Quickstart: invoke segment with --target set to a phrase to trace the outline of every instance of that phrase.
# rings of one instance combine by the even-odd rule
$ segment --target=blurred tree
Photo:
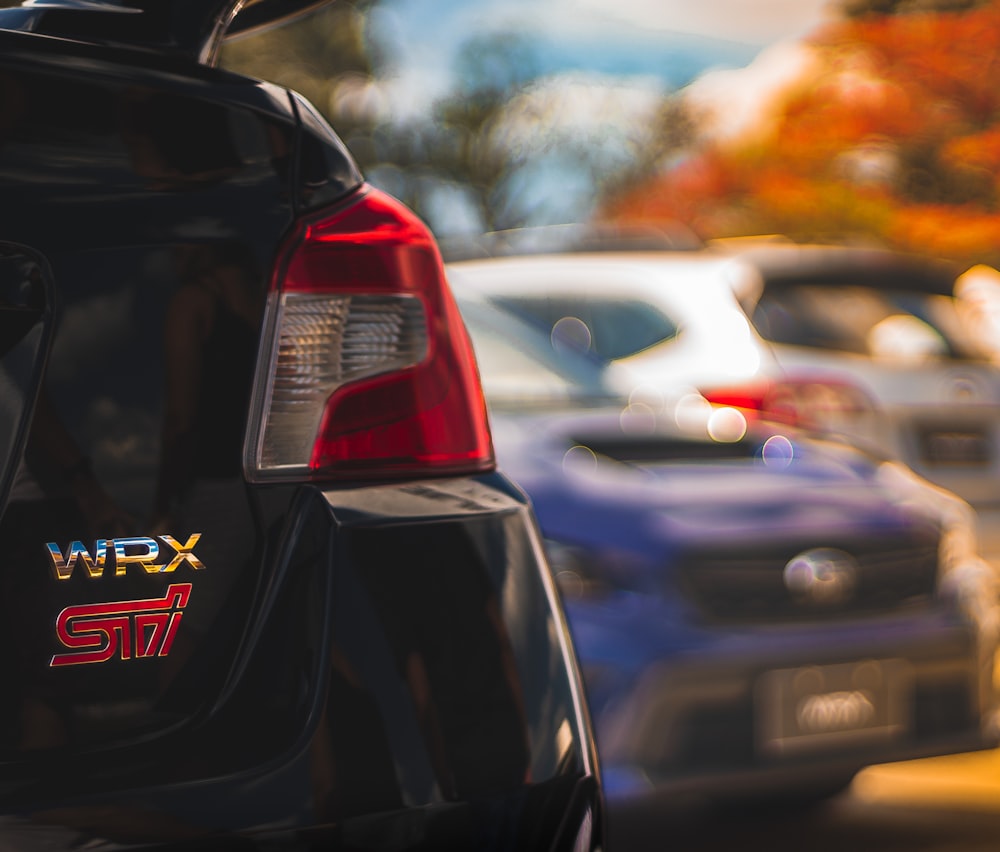
[[[511,164],[503,152],[489,145],[487,141],[489,132],[507,102],[537,75],[537,45],[529,36],[519,33],[500,33],[472,38],[460,48],[456,61],[457,90],[436,104],[428,117],[429,137],[422,162],[396,162],[399,167],[419,165],[424,173],[432,175],[440,182],[462,187],[464,201],[470,208],[469,219],[479,229],[491,230],[500,227],[515,227],[522,222],[496,220],[494,199],[497,189],[509,172]],[[417,195],[406,199],[421,213],[427,213],[422,199]]]
[[[780,232],[799,239],[874,239],[904,249],[939,254],[970,262],[1000,263],[1000,0],[954,11],[883,15],[873,13],[879,3],[868,3],[869,12],[820,30],[803,46],[811,58],[798,78],[759,108],[759,121],[741,135],[721,137],[705,117],[713,114],[691,94],[681,94],[676,108],[693,127],[684,158],[675,155],[676,138],[663,138],[662,147],[672,158],[623,191],[608,194],[602,215],[619,220],[682,217],[706,237]],[[903,3],[891,3],[893,12],[910,9]]]

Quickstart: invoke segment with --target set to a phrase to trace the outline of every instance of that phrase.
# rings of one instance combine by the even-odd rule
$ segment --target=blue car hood
[[[593,412],[517,415],[493,414],[494,437],[500,466],[530,495],[545,536],[592,546],[611,541],[645,550],[658,540],[674,546],[733,538],[745,542],[778,537],[809,537],[841,531],[876,532],[937,525],[933,509],[920,499],[922,484],[914,478],[892,475],[899,467],[844,444],[807,437],[782,427],[757,424],[741,441],[725,443],[685,435],[675,429],[629,432],[616,410]]]

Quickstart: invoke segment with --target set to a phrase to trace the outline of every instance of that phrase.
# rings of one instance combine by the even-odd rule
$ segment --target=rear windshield
[[[678,332],[678,326],[656,307],[640,300],[606,298],[506,296],[496,298],[497,304],[537,325],[557,339],[594,354],[605,361],[622,359],[674,338]]]
[[[491,407],[557,406],[602,404],[613,396],[603,381],[603,366],[571,348],[555,347],[550,339],[533,326],[496,307],[467,301],[459,297],[459,306],[474,345],[485,395]]]
[[[974,306],[951,296],[901,290],[886,290],[854,285],[810,285],[788,286],[766,290],[753,310],[752,319],[760,334],[770,342],[883,358],[918,358],[922,360],[987,359],[991,356],[991,339],[977,327]]]

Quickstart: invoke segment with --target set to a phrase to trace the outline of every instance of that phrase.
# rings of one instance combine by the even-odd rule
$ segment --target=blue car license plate
[[[773,756],[819,750],[836,749],[894,738],[904,733],[908,722],[912,679],[909,664],[898,658],[775,670],[764,673],[757,681],[755,698],[757,740],[761,753]]]

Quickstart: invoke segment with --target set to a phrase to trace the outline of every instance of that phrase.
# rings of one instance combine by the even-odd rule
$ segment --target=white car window
[[[607,362],[625,358],[672,339],[678,335],[678,325],[657,307],[643,301],[625,298],[504,296],[495,298],[498,304],[537,325],[550,334],[560,326],[566,327],[566,320],[577,320],[589,329],[589,335],[573,335],[573,340],[582,339],[596,356]]]

